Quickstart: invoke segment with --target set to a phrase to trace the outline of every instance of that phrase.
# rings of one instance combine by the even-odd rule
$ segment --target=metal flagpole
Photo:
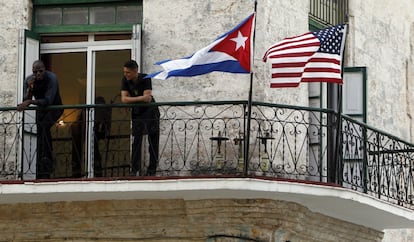
[[[335,169],[332,175],[331,176],[331,182],[338,183],[339,183],[341,174],[340,155],[339,157],[340,149],[341,135],[340,131],[342,128],[342,121],[341,117],[342,111],[342,85],[337,85],[337,115],[336,126],[334,154],[334,159],[335,165],[331,168]],[[345,49],[345,45],[348,32],[348,25],[346,22],[344,28],[345,34],[344,34],[341,46]],[[341,75],[343,81],[343,79],[345,54],[345,51],[342,52],[341,69]],[[332,177],[333,174],[334,177]]]
[[[246,176],[248,175],[249,153],[250,136],[251,118],[252,101],[253,87],[253,72],[251,69],[250,73],[250,84],[248,100],[247,113],[247,126],[244,133],[244,139],[245,137],[244,143],[245,147],[244,158],[244,175]],[[253,32],[251,48],[251,54],[250,69],[253,65],[254,55],[255,32],[256,26],[256,16],[257,4],[257,0],[255,0],[254,3],[254,17]]]

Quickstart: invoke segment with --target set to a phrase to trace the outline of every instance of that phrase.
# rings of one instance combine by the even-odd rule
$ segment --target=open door
[[[20,174],[24,180],[36,178],[36,137],[35,110],[26,110],[21,115],[21,120],[23,120],[23,127],[21,130],[20,136],[22,141],[22,149],[19,153],[22,157],[17,161],[22,161]],[[19,55],[17,89],[17,103],[22,102],[23,96],[23,79],[32,72],[32,63],[39,58],[40,48],[40,37],[36,33],[22,29],[19,33]]]
[[[131,59],[134,59],[138,64],[141,68],[141,25],[139,24],[137,24],[133,26],[132,35],[132,44]]]

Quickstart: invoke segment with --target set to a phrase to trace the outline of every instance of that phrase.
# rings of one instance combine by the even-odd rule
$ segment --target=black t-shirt
[[[38,106],[58,105],[62,105],[62,99],[60,95],[58,83],[56,76],[53,72],[45,71],[44,75],[43,80],[39,80],[35,81],[33,89],[33,95],[38,102]],[[31,75],[25,79],[24,84],[24,93],[28,92],[27,91],[27,82],[34,77]]]
[[[49,71],[45,71],[44,75],[43,80],[35,80],[33,87],[33,95],[37,101],[37,106],[45,107],[51,105],[62,105],[62,99],[60,94],[58,82],[57,78],[55,74]],[[37,120],[42,120],[46,117],[49,112],[52,114],[52,120],[57,121],[59,117],[63,114],[63,109],[54,109],[52,110],[37,110],[37,117],[36,115]],[[24,93],[28,92],[27,91],[27,84],[29,80],[33,78],[33,75],[29,75],[24,81]]]
[[[152,83],[151,78],[143,78],[148,74],[139,73],[137,83],[133,82],[132,80],[128,81],[125,77],[122,78],[122,82],[121,91],[128,91],[128,92],[131,97],[142,96],[145,90],[152,90]],[[141,115],[149,109],[149,107],[145,107],[141,106],[142,107],[134,107],[132,111],[132,116],[137,116]],[[154,98],[153,97],[151,102],[155,102]]]

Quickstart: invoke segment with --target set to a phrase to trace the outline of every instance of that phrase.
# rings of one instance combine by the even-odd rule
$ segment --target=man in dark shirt
[[[50,105],[62,105],[62,100],[59,91],[58,81],[55,74],[45,70],[45,66],[43,62],[38,60],[33,63],[32,69],[33,73],[24,80],[23,89],[24,87],[24,95],[23,102],[18,105],[17,110],[22,111],[31,104],[41,107],[46,107]],[[50,129],[56,122],[63,112],[63,109],[43,110],[40,107],[36,112],[37,142],[36,179],[49,178],[53,170],[52,145],[52,139]]]
[[[159,121],[160,113],[157,106],[141,105],[133,108],[131,113],[132,123],[132,134],[134,137],[132,148],[131,165],[131,175],[139,175],[141,171],[141,154],[142,138],[144,134],[148,134],[150,162],[146,175],[152,176],[156,174],[158,162],[159,134]],[[138,68],[138,64],[133,59],[124,64],[123,71],[125,76],[122,78],[121,95],[121,101],[124,103],[150,103],[155,101],[152,95],[152,83],[150,78],[145,78],[146,74],[139,73]]]

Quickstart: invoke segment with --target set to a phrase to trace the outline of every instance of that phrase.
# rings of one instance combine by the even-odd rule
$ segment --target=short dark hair
[[[37,60],[33,62],[32,67],[38,67],[44,69],[45,67],[44,62],[41,60]]]
[[[136,61],[134,60],[130,60],[128,61],[124,64],[124,68],[125,67],[129,69],[138,69],[138,65]]]

